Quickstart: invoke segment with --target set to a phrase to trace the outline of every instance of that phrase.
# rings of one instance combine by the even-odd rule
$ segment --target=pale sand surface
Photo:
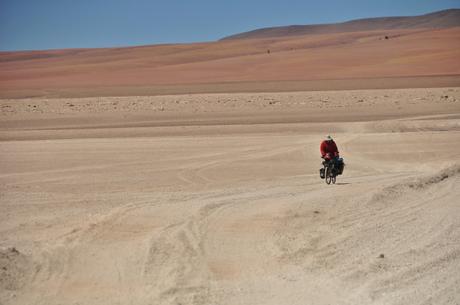
[[[0,304],[305,304],[460,304],[460,88],[302,92],[218,94],[62,99],[0,99]],[[328,186],[318,176],[320,161],[318,147],[324,135],[331,133],[335,138],[347,165],[336,185]]]

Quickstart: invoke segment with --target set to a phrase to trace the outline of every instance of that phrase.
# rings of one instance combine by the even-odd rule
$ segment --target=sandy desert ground
[[[0,99],[0,304],[249,304],[460,304],[460,96],[460,87],[453,88],[181,95],[164,96]],[[329,133],[335,137],[346,163],[345,171],[336,184],[329,186],[319,179],[319,142]]]

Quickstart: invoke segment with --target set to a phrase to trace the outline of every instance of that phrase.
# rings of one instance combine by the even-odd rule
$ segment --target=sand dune
[[[0,139],[0,304],[391,304],[460,304],[459,284],[460,252],[459,193],[460,173],[460,88],[455,88],[220,94],[54,99],[45,98],[1,100]],[[336,185],[328,186],[317,176],[320,163],[318,144],[326,133],[333,133],[346,163],[346,169]]]

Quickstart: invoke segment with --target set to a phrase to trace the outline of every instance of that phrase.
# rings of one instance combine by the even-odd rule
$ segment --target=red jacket
[[[339,155],[339,152],[337,147],[334,141],[326,141],[326,140],[321,143],[320,148],[321,156],[324,157],[329,153],[331,157],[334,157]]]

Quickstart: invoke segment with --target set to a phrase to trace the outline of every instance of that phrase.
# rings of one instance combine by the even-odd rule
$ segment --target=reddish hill
[[[0,97],[42,96],[119,95],[132,95],[199,92],[293,90],[399,87],[460,86],[460,27],[444,29],[365,31],[258,39],[240,39],[206,43],[144,46],[140,47],[97,49],[81,49],[0,53]],[[428,77],[446,77],[450,81],[437,83]],[[417,81],[404,82],[400,80],[408,77]]]

